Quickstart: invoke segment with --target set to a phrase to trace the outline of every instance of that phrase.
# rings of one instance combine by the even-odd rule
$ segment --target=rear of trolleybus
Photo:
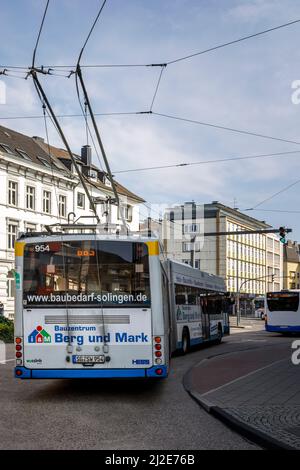
[[[16,378],[59,378],[166,377],[168,373],[168,344],[163,313],[161,270],[159,255],[159,244],[157,240],[127,238],[126,240],[92,235],[53,235],[46,237],[20,239],[15,245],[16,263],[16,303],[15,330]]]
[[[286,290],[288,291],[270,292],[266,293],[266,317],[265,319],[266,331],[272,332],[289,333],[300,333],[300,307],[299,298],[300,290]]]

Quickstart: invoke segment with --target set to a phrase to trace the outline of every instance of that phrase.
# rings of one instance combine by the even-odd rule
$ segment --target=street
[[[231,337],[226,337],[221,345],[213,345],[195,350],[184,357],[180,356],[173,358],[171,372],[167,380],[156,382],[84,380],[53,380],[21,381],[13,378],[13,360],[0,367],[2,384],[1,389],[0,443],[2,449],[124,449],[255,449],[260,448],[232,431],[220,421],[209,414],[194,401],[183,387],[183,379],[187,372],[204,359],[235,352],[253,349],[256,355],[264,356],[266,349],[271,349],[280,343],[285,344],[288,349],[292,339],[269,334],[261,330],[263,323],[257,322],[258,327],[247,330],[235,329]],[[8,360],[13,357],[12,345],[8,345]]]

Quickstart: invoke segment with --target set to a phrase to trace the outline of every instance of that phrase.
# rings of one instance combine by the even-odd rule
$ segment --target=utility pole
[[[238,293],[239,285],[239,255],[238,236],[236,236],[236,283],[237,291]],[[240,306],[239,299],[238,297],[236,304],[236,310],[237,320],[240,313]],[[237,321],[238,323],[238,320]]]

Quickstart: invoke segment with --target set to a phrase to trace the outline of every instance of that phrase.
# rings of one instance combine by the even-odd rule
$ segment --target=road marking
[[[4,361],[0,361],[0,365],[4,365],[8,362],[15,361],[14,357],[13,359],[8,359]]]
[[[253,371],[249,373],[235,379],[231,381],[216,388],[209,390],[211,391],[206,392],[203,394],[201,394],[201,396],[205,396],[222,389],[223,388],[227,386],[237,382],[256,373],[266,369],[274,365],[288,360],[288,358],[284,358],[284,359],[279,360],[260,368]]]

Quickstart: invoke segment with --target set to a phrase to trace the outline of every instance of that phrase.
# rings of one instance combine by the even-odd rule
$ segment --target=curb
[[[268,450],[291,450],[296,451],[295,447],[290,446],[247,424],[241,421],[234,417],[224,409],[210,402],[205,398],[204,398],[198,393],[187,389],[184,384],[185,389],[194,400],[203,408],[210,414],[226,424],[232,429],[236,431],[243,436],[256,443],[262,447]]]

